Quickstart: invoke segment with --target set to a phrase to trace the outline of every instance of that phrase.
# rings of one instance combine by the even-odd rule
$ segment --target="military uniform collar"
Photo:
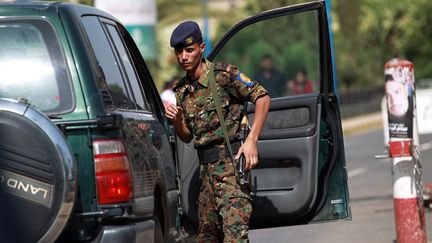
[[[210,65],[213,65],[213,63],[212,63],[206,59],[203,58],[202,63],[204,64],[204,68],[203,72],[199,78],[197,82],[207,88],[208,86],[208,77],[210,69]],[[188,78],[190,77],[187,77],[189,84],[193,84],[193,81]]]

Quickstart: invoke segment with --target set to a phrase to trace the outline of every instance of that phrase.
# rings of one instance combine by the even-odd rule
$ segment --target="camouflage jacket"
[[[174,89],[176,96],[177,104],[183,108],[183,118],[186,125],[195,137],[195,141],[194,148],[199,149],[208,146],[219,145],[224,143],[224,137],[217,114],[215,104],[211,94],[208,76],[209,75],[209,65],[213,65],[208,60],[204,60],[206,66],[202,77],[197,81],[191,81],[186,76],[182,78]],[[217,92],[221,99],[222,112],[225,119],[227,131],[231,141],[239,138],[239,127],[243,110],[243,104],[246,99],[255,104],[256,100],[261,96],[269,93],[256,81],[252,81],[245,75],[239,71],[237,67],[224,63],[219,62],[214,64],[214,70]]]

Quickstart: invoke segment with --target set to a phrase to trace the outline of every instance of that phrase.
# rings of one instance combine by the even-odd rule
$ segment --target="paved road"
[[[392,189],[391,160],[387,159],[375,160],[373,155],[384,154],[384,146],[382,130],[376,130],[361,135],[357,135],[345,138],[345,145],[346,155],[353,220],[349,222],[336,222],[301,226],[285,227],[251,231],[250,238],[252,243],[266,242],[279,243],[299,242],[306,243],[313,243],[317,242],[324,243],[343,243],[347,242],[356,243],[372,243],[395,242],[395,232],[393,208]],[[420,136],[422,162],[424,175],[423,182],[432,182],[432,135]],[[432,242],[432,211],[426,211],[426,226],[428,230],[429,242]]]

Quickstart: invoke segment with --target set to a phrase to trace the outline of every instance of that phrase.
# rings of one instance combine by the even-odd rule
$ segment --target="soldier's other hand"
[[[245,143],[240,147],[235,159],[239,159],[242,153],[243,154],[245,155],[246,161],[245,169],[248,170],[249,170],[256,167],[259,161],[258,158],[258,153],[257,149],[256,142],[252,141],[253,140],[246,139]]]
[[[168,106],[165,111],[165,115],[169,120],[175,124],[180,122],[182,121],[183,111],[182,107],[172,104]]]

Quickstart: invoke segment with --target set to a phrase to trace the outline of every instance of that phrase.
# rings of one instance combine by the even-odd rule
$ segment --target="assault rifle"
[[[246,159],[243,153],[241,155],[238,162],[238,178],[240,186],[244,188],[245,189],[251,190],[250,186],[250,170],[246,170],[245,168],[246,164]],[[247,101],[245,101],[244,106],[243,117],[240,126],[240,137],[241,145],[243,145],[246,140],[250,130],[248,122],[247,113]]]

